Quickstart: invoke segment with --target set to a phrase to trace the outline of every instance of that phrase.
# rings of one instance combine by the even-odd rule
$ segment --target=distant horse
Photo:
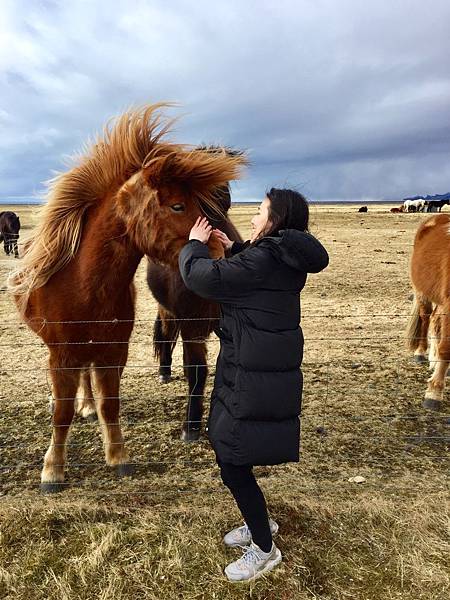
[[[403,205],[404,207],[404,212],[423,212],[425,208],[426,203],[424,199],[417,199],[415,200],[406,200]]]
[[[426,361],[427,341],[429,330],[431,335],[431,344],[429,356],[430,368],[434,367],[433,373],[429,380],[423,405],[427,408],[438,410],[442,403],[446,375],[450,361],[450,232],[450,215],[442,214],[431,217],[421,224],[416,233],[411,264],[411,279],[414,291],[414,305],[407,332],[410,349],[414,351],[415,361],[420,362]]]
[[[176,268],[178,253],[188,238],[188,233],[205,206],[216,209],[215,196],[217,188],[238,177],[245,160],[244,156],[231,156],[224,152],[208,153],[164,140],[171,124],[161,113],[162,103],[126,113],[104,132],[104,136],[68,171],[57,176],[50,184],[49,196],[39,224],[20,266],[10,277],[9,286],[14,295],[23,319],[46,342],[50,352],[49,362],[54,396],[53,435],[45,457],[41,478],[42,491],[59,491],[64,485],[64,467],[67,435],[75,412],[75,399],[80,380],[86,394],[91,394],[89,371],[93,372],[98,393],[97,412],[102,429],[107,465],[118,467],[119,475],[130,474],[130,465],[119,422],[119,384],[128,353],[128,344],[134,321],[134,274],[143,255]],[[221,244],[213,235],[208,244],[213,257],[224,256]]]
[[[404,207],[402,206],[398,207],[394,207],[390,209],[390,212],[393,213],[400,213],[404,212]]]
[[[427,206],[427,212],[438,212],[440,213],[443,207],[444,206],[449,204],[450,202],[447,198],[443,200],[430,200],[426,202]]]
[[[367,206],[363,206],[358,209],[359,214],[360,213],[366,213],[368,212],[368,208]]]
[[[19,257],[17,240],[18,242],[20,228],[21,226],[19,217],[13,211],[2,211],[0,214],[0,243],[4,241],[4,250],[7,255],[14,253],[15,258]]]
[[[149,259],[147,270],[147,283],[153,295],[159,304],[158,311],[154,326],[154,353],[160,364],[159,370],[160,382],[167,383],[171,378],[172,354],[180,332],[183,343],[183,357],[184,371],[188,381],[189,397],[186,418],[182,432],[182,440],[187,441],[194,441],[199,438],[203,409],[203,396],[207,373],[207,348],[205,340],[217,326],[219,315],[219,305],[197,296],[186,288],[178,271],[153,262]],[[217,228],[225,232],[230,239],[237,241],[243,240],[231,221],[218,212],[207,207],[205,211],[211,223]],[[231,206],[230,188],[226,186],[217,192],[216,198],[222,212],[226,213]],[[213,147],[206,150],[215,151]],[[226,150],[233,153],[237,152]]]

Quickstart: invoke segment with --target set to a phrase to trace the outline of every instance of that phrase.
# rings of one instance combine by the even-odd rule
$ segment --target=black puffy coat
[[[303,353],[303,337],[300,325],[300,308],[299,293],[305,285],[307,274],[321,271],[328,265],[328,254],[320,242],[311,235],[294,229],[285,229],[277,237],[265,237],[252,244],[234,242],[232,249],[233,256],[226,259],[210,259],[207,245],[192,239],[183,248],[179,257],[180,273],[187,288],[200,296],[221,303],[221,319],[216,332],[221,340],[208,423],[208,436],[219,460],[237,465],[264,465],[299,461],[300,414],[302,387],[302,374],[300,369]]]

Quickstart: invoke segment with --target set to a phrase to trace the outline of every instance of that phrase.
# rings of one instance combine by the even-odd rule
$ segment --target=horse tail
[[[414,294],[414,298],[412,311],[407,325],[406,334],[406,338],[407,348],[411,351],[415,351],[419,344],[419,340],[421,329],[421,319],[419,310],[420,304],[418,300],[416,294]]]
[[[419,347],[423,333],[423,325],[421,313],[421,308],[424,308],[429,313],[432,307],[430,302],[426,298],[420,297],[419,298],[415,292],[412,311],[408,323],[406,333],[407,348],[414,352]]]
[[[164,357],[164,352],[169,349],[171,354],[175,346],[180,330],[180,323],[174,318],[164,318],[159,309],[154,325],[153,336],[153,342],[154,358],[159,361]],[[169,346],[165,346],[165,344],[169,344]]]

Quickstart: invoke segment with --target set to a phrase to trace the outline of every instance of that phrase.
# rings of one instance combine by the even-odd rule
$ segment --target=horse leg
[[[450,302],[436,308],[436,311],[441,314],[434,317],[440,321],[434,327],[435,335],[440,337],[437,343],[436,361],[432,376],[428,379],[428,385],[423,403],[423,407],[435,410],[440,410],[443,398],[445,385],[445,379],[450,362]]]
[[[171,381],[172,354],[174,349],[179,332],[179,325],[173,314],[166,310],[160,305],[158,308],[158,313],[154,325],[154,335],[153,339],[154,349],[154,357],[159,360],[159,378],[162,383],[167,383]]]
[[[414,353],[414,360],[417,362],[422,363],[426,362],[426,355],[428,347],[428,333],[430,321],[430,314],[432,311],[432,304],[422,298],[418,300],[419,304],[418,309],[420,322],[418,331],[419,335],[418,346]]]
[[[186,324],[181,330],[183,341],[183,354],[185,362],[188,381],[189,391],[186,419],[182,432],[181,439],[187,442],[198,441],[200,434],[202,417],[203,413],[203,396],[207,373],[207,368],[206,364],[207,356],[207,351],[204,336],[200,337],[197,341],[184,341],[192,338],[192,334],[185,330],[190,328]]]
[[[77,394],[76,413],[91,422],[97,421],[97,416],[95,404],[95,400],[92,388],[91,373],[90,369],[86,369],[81,372],[80,387]]]
[[[186,344],[183,344],[183,359],[182,357],[183,363],[183,370],[184,378],[189,381],[189,365],[191,364],[189,358],[189,352],[187,351]]]
[[[429,350],[428,355],[429,369],[433,371],[439,358],[438,353],[439,343],[441,334],[440,306],[435,306],[432,311],[430,318],[428,339],[429,343]]]
[[[414,361],[420,363],[426,362],[426,358],[428,331],[430,318],[430,314],[432,310],[432,304],[424,298],[414,289],[414,301],[411,316],[410,316],[406,333],[408,347],[413,353]]]
[[[123,367],[111,367],[101,368],[97,365],[95,369],[96,383],[96,387],[99,393],[96,401],[97,413],[102,431],[106,463],[110,466],[117,467],[117,473],[121,476],[130,475],[132,471],[127,451],[125,447],[119,420],[120,416],[120,399],[119,395],[120,381],[123,370]],[[116,364],[124,365],[126,361],[122,359],[122,360]]]
[[[66,452],[66,441],[69,430],[74,414],[74,404],[79,378],[79,370],[75,369],[58,368],[57,364],[50,362],[53,387],[54,404],[53,419],[53,431],[50,445],[44,457],[44,465],[41,474],[41,490],[44,492],[58,492],[62,490],[64,485],[64,468]]]
[[[14,254],[15,258],[19,258],[18,246],[17,237],[14,240],[13,244],[14,248]]]

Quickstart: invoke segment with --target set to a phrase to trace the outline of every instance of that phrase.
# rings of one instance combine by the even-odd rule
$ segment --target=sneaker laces
[[[261,558],[253,547],[249,546],[245,546],[247,547],[242,547],[243,549],[243,555],[241,559],[244,563],[250,565],[259,561]]]

